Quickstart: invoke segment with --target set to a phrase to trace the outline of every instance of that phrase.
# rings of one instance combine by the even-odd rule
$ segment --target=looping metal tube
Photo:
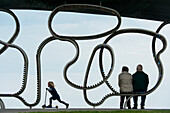
[[[74,46],[76,47],[77,51],[75,57],[68,63],[66,65],[64,69],[64,77],[66,82],[71,86],[75,88],[83,90],[87,90],[95,88],[103,84],[110,76],[112,72],[113,68],[114,61],[114,57],[113,57],[114,55],[111,48],[109,48],[111,47],[105,44],[102,44],[95,47],[93,51],[88,64],[85,76],[84,85],[85,86],[78,85],[70,81],[67,76],[67,71],[70,66],[76,62],[78,58],[79,52],[78,46]],[[87,86],[87,82],[90,69],[92,62],[93,59],[95,54],[98,49],[103,48],[103,47],[109,50],[111,57],[112,61],[111,63],[111,67],[109,73],[108,72],[107,76],[104,77],[103,80],[102,80],[99,82],[93,85]],[[74,44],[75,45],[75,42],[73,42]]]
[[[125,95],[134,96],[138,96],[147,95],[151,93],[158,87],[161,82],[163,75],[163,66],[161,61],[160,56],[165,50],[167,46],[167,43],[165,37],[159,34],[148,30],[140,29],[121,29],[123,30],[119,30],[110,35],[104,42],[103,44],[107,44],[110,40],[111,39],[116,36],[120,34],[127,33],[135,33],[144,34],[152,36],[161,40],[163,45],[162,49],[160,49],[160,51],[156,54],[155,52],[153,53],[155,57],[154,58],[156,64],[158,68],[159,73],[158,75],[158,79],[156,85],[152,88],[146,92],[141,94],[127,94]],[[103,54],[102,50],[103,51],[101,48],[100,59],[100,70],[103,70],[102,63],[102,52]],[[156,43],[152,44],[152,51],[154,47],[155,49],[155,44]],[[120,96],[123,95],[122,96],[125,94],[119,94]]]
[[[4,47],[0,49],[0,54],[1,54],[9,47],[15,48],[15,49],[19,50],[22,55],[24,59],[24,69],[23,80],[23,84],[21,88],[17,93],[11,94],[0,94],[0,96],[7,97],[15,97],[19,99],[26,105],[30,107],[37,105],[40,101],[41,97],[41,53],[46,44],[50,43],[49,42],[57,39],[63,41],[67,41],[73,44],[76,49],[76,53],[73,59],[67,63],[65,67],[64,68],[63,74],[66,82],[71,86],[78,89],[83,90],[84,98],[87,103],[92,106],[98,106],[102,104],[106,99],[112,96],[122,96],[129,95],[130,97],[129,99],[133,97],[134,96],[138,96],[147,95],[151,93],[158,87],[161,82],[163,75],[163,66],[161,62],[160,56],[165,50],[167,45],[166,40],[163,36],[159,34],[148,30],[140,29],[126,29],[118,30],[120,26],[121,22],[121,18],[118,12],[112,9],[100,6],[84,4],[68,4],[57,7],[52,13],[51,12],[48,22],[48,27],[50,32],[53,36],[48,38],[42,42],[38,48],[36,56],[37,66],[37,97],[36,101],[32,104],[27,103],[21,96],[19,96],[25,89],[27,81],[28,65],[28,59],[26,53],[20,47],[13,44],[11,44],[16,38],[19,32],[20,26],[19,27],[19,22],[16,16],[9,10],[0,9],[0,11],[4,11],[8,13],[14,17],[16,24],[16,30],[14,34],[10,40],[7,43],[0,40],[0,44],[4,45]],[[152,46],[153,57],[158,68],[159,74],[157,82],[155,86],[146,92],[141,94],[123,94],[119,93],[112,88],[111,84],[107,81],[109,77],[110,77],[113,70],[114,64],[114,56],[112,48],[107,44],[110,40],[111,39],[116,36],[125,33],[134,33],[145,34],[153,37]],[[77,37],[69,36],[61,36],[56,34],[53,30],[51,25],[54,17],[59,11],[73,11],[80,10],[84,11],[89,10],[89,9],[95,11],[101,11],[107,14],[109,14],[117,17],[118,21],[118,23],[116,27],[108,31],[103,33],[90,36],[81,36]],[[99,45],[95,47],[91,55],[86,71],[84,82],[84,86],[78,85],[72,82],[68,79],[67,74],[69,67],[75,63],[78,59],[79,55],[79,46],[76,40],[87,40],[99,38],[103,37],[109,35],[107,39],[103,42],[105,43]],[[96,52],[96,51],[100,49],[99,57],[99,61],[100,71],[103,78],[101,81],[93,85],[88,86],[87,83],[88,78],[91,65]],[[91,102],[88,98],[87,95],[87,90],[89,90],[98,87],[104,83],[106,83],[112,92],[112,93],[105,95],[101,100],[96,103]],[[107,75],[104,73],[102,58],[103,60],[103,50],[106,49],[109,51],[111,58],[111,66],[109,71]],[[156,39],[157,38],[162,41],[163,46],[157,54],[155,48],[155,43]],[[4,107],[3,106],[3,102],[0,98],[0,104],[1,108],[6,108]],[[157,33],[164,26],[164,24],[158,28]],[[126,108],[126,105],[127,101],[126,101],[125,106]]]
[[[76,50],[76,54],[74,58],[69,62],[66,65],[64,69],[64,77],[66,82],[70,85],[75,88],[82,89],[91,89],[100,85],[104,83],[105,82],[102,82],[107,80],[109,76],[103,78],[103,80],[95,85],[90,86],[86,87],[82,87],[81,85],[78,85],[70,81],[67,76],[67,71],[70,66],[76,62],[79,56],[79,47],[76,41],[74,40],[81,40],[94,39],[102,37],[110,34],[116,31],[120,26],[121,22],[121,18],[118,12],[112,9],[100,6],[85,4],[68,4],[60,6],[53,10],[49,17],[48,24],[49,29],[52,35],[56,38],[63,41],[67,41],[71,43],[75,46]],[[52,22],[53,19],[56,14],[60,11],[72,11],[75,10],[86,10],[101,11],[107,14],[109,13],[110,15],[117,16],[118,20],[118,23],[116,27],[106,32],[100,34],[89,36],[76,37],[62,36],[56,34],[53,30],[51,26]],[[89,63],[91,63],[90,61]],[[111,69],[113,69],[112,67]]]
[[[91,56],[89,62],[86,72],[86,74],[84,82],[84,86],[85,88],[89,86],[87,86],[88,75],[90,70],[91,64],[95,54],[98,49],[102,49],[104,48],[108,50],[111,56],[111,66],[109,71],[106,77],[104,74],[103,78],[104,79],[100,82],[92,86],[94,87],[91,88],[95,88],[98,87],[104,83],[105,82],[106,82],[109,77],[110,77],[114,67],[114,54],[112,49],[109,45],[105,44],[101,44],[97,46],[96,46],[93,51]],[[107,95],[103,97],[100,101],[96,103],[90,102],[87,96],[87,92],[86,90],[88,89],[84,89],[83,92],[85,101],[90,105],[92,106],[96,106],[100,105],[108,98],[113,95],[113,93]],[[118,92],[114,91],[114,95],[116,93]]]
[[[16,27],[15,31],[13,35],[8,41],[9,42],[6,42],[10,44],[14,42],[18,35],[20,30],[20,26],[18,18],[16,16],[11,10],[7,9],[0,9],[0,11],[1,11],[5,12],[9,14],[13,17],[15,21]],[[1,54],[9,47],[4,45],[0,50],[0,54]]]
[[[60,40],[64,41],[68,41],[72,43],[75,46],[76,50],[76,54],[74,58],[69,62],[66,65],[64,69],[64,77],[67,83],[71,86],[75,88],[83,90],[84,94],[85,101],[90,105],[93,106],[97,106],[101,104],[108,98],[112,96],[116,96],[127,95],[125,94],[121,94],[114,90],[110,84],[107,80],[108,79],[104,72],[102,60],[104,46],[102,49],[101,47],[99,58],[99,63],[100,69],[103,79],[102,81],[94,85],[90,86],[86,86],[91,63],[95,53],[96,49],[94,49],[94,50],[89,61],[88,67],[87,68],[85,77],[84,86],[81,86],[74,83],[69,80],[67,76],[67,71],[70,66],[76,62],[79,56],[79,47],[76,41],[74,40],[87,40],[91,39],[100,38],[104,36],[110,35],[104,42],[103,44],[107,44],[108,41],[117,35],[124,33],[137,33],[149,35],[155,37],[159,37],[163,44],[163,48],[156,54],[157,53],[154,53],[156,60],[155,58],[155,63],[157,64],[159,72],[159,77],[157,83],[153,88],[146,92],[142,94],[126,94],[132,96],[142,95],[146,95],[149,94],[155,90],[159,85],[162,79],[163,71],[163,67],[160,58],[159,58],[161,53],[166,49],[166,42],[165,38],[161,35],[154,32],[142,29],[126,29],[118,30],[118,27],[119,29],[121,23],[121,19],[119,15],[116,11],[104,7],[84,4],[66,4],[68,5],[63,5],[56,8],[51,14],[48,21],[48,26],[51,33],[54,37]],[[51,27],[52,21],[55,15],[60,11],[69,11],[82,10],[86,10],[84,9],[97,10],[101,10],[107,13],[111,13],[111,15],[116,15],[118,19],[118,25],[114,28],[111,30],[104,33],[99,34],[90,36],[75,37],[71,36],[61,36],[55,33]],[[96,103],[94,103],[89,101],[87,97],[87,91],[85,90],[89,90],[97,87],[104,83],[105,82],[112,92],[113,93],[108,94],[102,98],[103,99]],[[112,71],[111,71],[109,72],[109,76],[110,76]],[[154,45],[151,47],[154,48]],[[113,67],[112,66],[111,70],[113,69]]]
[[[77,40],[86,40],[100,38],[110,34],[114,32],[120,27],[121,23],[121,18],[118,12],[115,10],[108,8],[100,6],[95,5],[83,4],[65,4],[67,5],[62,5],[53,10],[49,17],[48,23],[48,27],[50,32],[54,37],[59,38],[59,40],[61,40],[66,41],[70,39]],[[56,34],[52,28],[51,23],[52,25],[52,21],[55,15],[60,11],[74,11],[76,10],[84,10],[82,11],[89,10],[93,10],[97,12],[97,11],[101,11],[107,14],[109,14],[117,17],[118,21],[118,23],[116,27],[108,31],[103,33],[90,36],[63,36]]]
[[[15,93],[11,94],[0,94],[1,97],[21,97],[18,95],[22,94],[26,87],[27,82],[28,70],[28,58],[26,54],[23,49],[16,45],[4,42],[0,40],[0,44],[2,44],[2,45],[16,49],[20,52],[24,60],[24,65],[23,76],[22,85],[19,91]],[[23,102],[25,102],[24,100]]]
[[[160,38],[156,36],[154,36],[152,42],[152,48],[153,56],[155,59],[155,54],[156,56],[155,52],[156,53],[155,45],[156,41],[156,38]],[[170,24],[170,21],[166,21],[164,22],[160,25],[156,31],[156,33],[159,33],[160,31],[165,25]]]
[[[5,108],[5,106],[1,98],[0,99],[0,110],[6,109]]]

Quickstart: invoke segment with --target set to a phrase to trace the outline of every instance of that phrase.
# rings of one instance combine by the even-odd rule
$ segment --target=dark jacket
[[[133,88],[134,92],[140,92],[147,91],[147,88],[149,83],[149,79],[147,74],[142,71],[137,71],[137,72],[133,74]]]
[[[52,97],[56,99],[57,98],[59,98],[59,95],[54,87],[49,87],[48,91],[51,93]]]

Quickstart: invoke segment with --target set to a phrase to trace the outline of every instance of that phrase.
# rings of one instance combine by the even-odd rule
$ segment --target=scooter
[[[47,107],[46,104],[47,93],[47,89],[46,87],[45,98],[44,105],[42,105],[42,107],[43,109],[48,108],[58,108],[58,105],[57,105],[54,107]]]

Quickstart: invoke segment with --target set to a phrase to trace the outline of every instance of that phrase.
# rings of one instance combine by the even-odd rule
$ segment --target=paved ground
[[[49,108],[47,109],[10,109],[0,110],[0,113],[17,113],[21,112],[19,113],[28,112],[46,112],[44,111],[51,112],[66,111],[112,111],[121,110],[119,109],[102,109],[104,108],[98,109],[100,108],[94,109],[88,109],[90,108],[86,109],[81,108],[83,109],[79,108],[81,109],[77,108],[73,109],[75,108],[68,109],[53,109]],[[170,109],[144,109],[149,111],[152,110],[170,110]]]
[[[84,108],[80,109],[77,108],[73,109],[75,108],[67,109],[54,109],[48,108],[46,109],[10,109],[0,110],[0,113],[15,113],[22,112],[20,113],[25,112],[43,112],[47,111],[50,112],[65,111],[109,111],[120,110],[118,109],[82,109]]]

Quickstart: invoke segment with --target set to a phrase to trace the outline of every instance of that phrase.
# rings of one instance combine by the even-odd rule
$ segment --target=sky
[[[64,66],[73,58],[76,52],[74,46],[68,42],[56,40],[46,45],[42,52],[41,58],[42,68],[42,84],[41,99],[40,103],[33,108],[39,108],[44,104],[45,98],[45,89],[47,86],[48,81],[53,81],[61,99],[70,104],[70,108],[94,108],[86,103],[83,97],[83,91],[74,88],[68,85],[65,81],[63,75]],[[118,81],[118,76],[121,72],[122,66],[128,66],[131,74],[135,73],[137,64],[143,64],[144,70],[149,76],[150,83],[148,89],[151,89],[156,83],[158,79],[158,70],[152,56],[152,50],[151,46],[153,37],[141,34],[131,33],[119,35],[110,40],[108,44],[113,48],[115,60],[113,72],[111,76],[108,80],[115,90],[119,92]],[[28,80],[26,88],[22,95],[23,98],[30,104],[35,102],[36,98],[36,52],[42,41],[51,36],[48,26],[48,19],[51,12],[49,11],[21,10],[12,10],[18,18],[20,23],[20,32],[13,44],[17,45],[23,49],[28,56],[29,61]],[[54,18],[52,26],[54,30],[57,34],[71,36],[79,36],[94,35],[111,29],[117,25],[117,18],[110,16],[96,15],[65,12],[60,12]],[[23,59],[21,55],[16,49],[8,48],[0,57],[0,87],[0,94],[9,94],[17,92],[20,88],[22,83],[23,65]],[[147,96],[145,108],[152,109],[169,109],[170,102],[167,100],[170,100],[169,93],[170,80],[168,67],[170,67],[170,63],[168,62],[170,53],[169,46],[168,44],[165,52],[160,56],[164,67],[164,77],[159,87],[152,93]],[[99,39],[87,40],[77,40],[80,48],[80,55],[78,60],[74,65],[69,68],[68,75],[69,79],[74,83],[79,85],[83,85],[86,70],[90,56],[93,50],[98,44],[102,44],[108,36],[106,36]],[[122,22],[119,29],[137,28],[149,30],[155,32],[156,30],[162,22],[122,17]],[[13,18],[8,14],[0,11],[0,39],[6,42],[13,34],[15,30],[15,23]],[[97,51],[90,70],[88,85],[94,84],[102,79],[99,68],[98,56],[99,52]],[[99,87],[88,91],[89,100],[93,102],[98,102],[102,97],[111,92],[107,86],[104,84]],[[6,108],[28,108],[19,99],[8,97],[1,97],[4,103]],[[101,105],[95,108],[119,108],[119,96],[114,96],[108,99]],[[110,57],[109,52],[105,51],[103,59],[105,72],[108,72],[110,65]],[[166,39],[169,45],[169,25],[166,25],[160,32]],[[157,52],[162,47],[162,43],[158,40],[156,43]],[[65,106],[54,100],[53,105],[57,105],[61,108],[65,108]],[[46,104],[48,105],[48,100],[51,94],[47,93],[47,100]],[[133,100],[130,101],[133,107]]]

